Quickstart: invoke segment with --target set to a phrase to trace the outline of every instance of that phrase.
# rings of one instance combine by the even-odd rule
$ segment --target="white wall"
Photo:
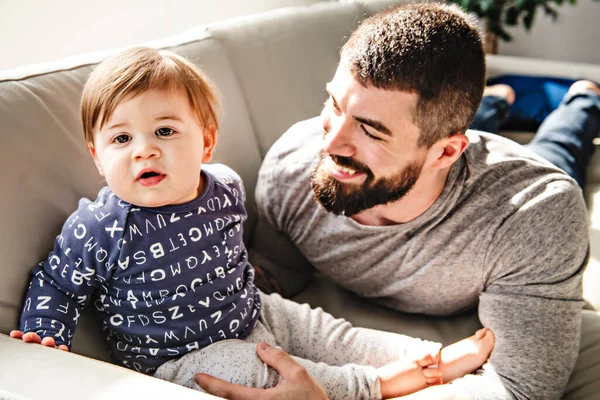
[[[311,3],[318,0],[53,0],[0,0],[0,70],[35,63],[54,60],[81,53],[136,44],[178,33],[201,24],[281,7]],[[554,22],[540,13],[537,17],[532,31],[528,33],[521,27],[511,30],[515,41],[508,43],[500,42],[499,50],[501,54],[600,64],[600,1],[579,0],[575,6],[566,4],[559,8],[560,16],[558,21]]]
[[[201,24],[287,6],[312,3],[317,0],[53,0],[0,0],[0,70],[36,63],[54,60],[81,53],[137,44],[178,33]]]
[[[572,6],[566,1],[562,6],[557,8],[559,12],[559,19],[555,22],[549,17],[540,12],[537,16],[532,29],[528,34],[523,27],[509,30],[513,36],[513,42],[499,42],[499,54],[559,60],[600,64],[600,1],[586,0],[578,0],[576,5]]]

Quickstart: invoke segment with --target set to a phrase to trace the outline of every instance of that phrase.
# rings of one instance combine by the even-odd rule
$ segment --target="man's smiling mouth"
[[[333,164],[332,162],[332,167],[336,170],[350,175],[354,175],[356,172],[355,170],[345,167],[339,165],[334,162]]]

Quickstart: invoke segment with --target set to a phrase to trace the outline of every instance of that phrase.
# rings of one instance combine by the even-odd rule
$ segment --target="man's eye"
[[[130,136],[125,134],[120,134],[122,135],[119,135],[114,138],[114,142],[121,144],[126,143],[131,140],[131,138]]]
[[[162,137],[166,137],[172,135],[174,132],[174,130],[170,128],[169,128],[164,127],[160,128],[154,133],[158,136]]]
[[[364,134],[368,137],[374,140],[380,141],[384,139],[382,139],[369,133],[364,126],[365,125],[360,125],[360,127]]]

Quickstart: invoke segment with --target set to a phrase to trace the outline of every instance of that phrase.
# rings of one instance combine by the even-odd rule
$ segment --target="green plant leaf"
[[[519,13],[519,9],[515,6],[511,6],[511,7],[507,9],[505,15],[504,19],[504,23],[509,26],[513,26],[517,25]]]
[[[544,4],[543,6],[545,13],[545,15],[550,15],[554,21],[555,20],[558,18],[558,12],[553,8],[547,4]]]
[[[534,8],[526,14],[523,19],[523,22],[526,29],[527,30],[529,31],[531,29],[535,16],[535,8]]]
[[[540,8],[544,11],[544,15],[550,16],[554,20],[558,19],[559,12],[556,6],[560,6],[568,1],[572,5],[576,4],[578,0],[448,0],[458,5],[466,11],[474,13],[480,18],[486,20],[489,31],[495,34],[500,40],[510,41],[511,37],[505,29],[505,27],[522,25],[528,32],[533,26],[537,10]],[[599,3],[600,0],[593,0]]]

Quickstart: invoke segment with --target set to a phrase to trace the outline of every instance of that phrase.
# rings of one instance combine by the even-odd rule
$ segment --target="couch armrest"
[[[107,363],[76,354],[26,343],[0,334],[0,399],[59,399],[63,400],[96,399],[131,399],[142,398],[147,400],[154,399],[161,400],[175,398],[182,400],[187,399],[218,399],[216,397],[167,382]]]

